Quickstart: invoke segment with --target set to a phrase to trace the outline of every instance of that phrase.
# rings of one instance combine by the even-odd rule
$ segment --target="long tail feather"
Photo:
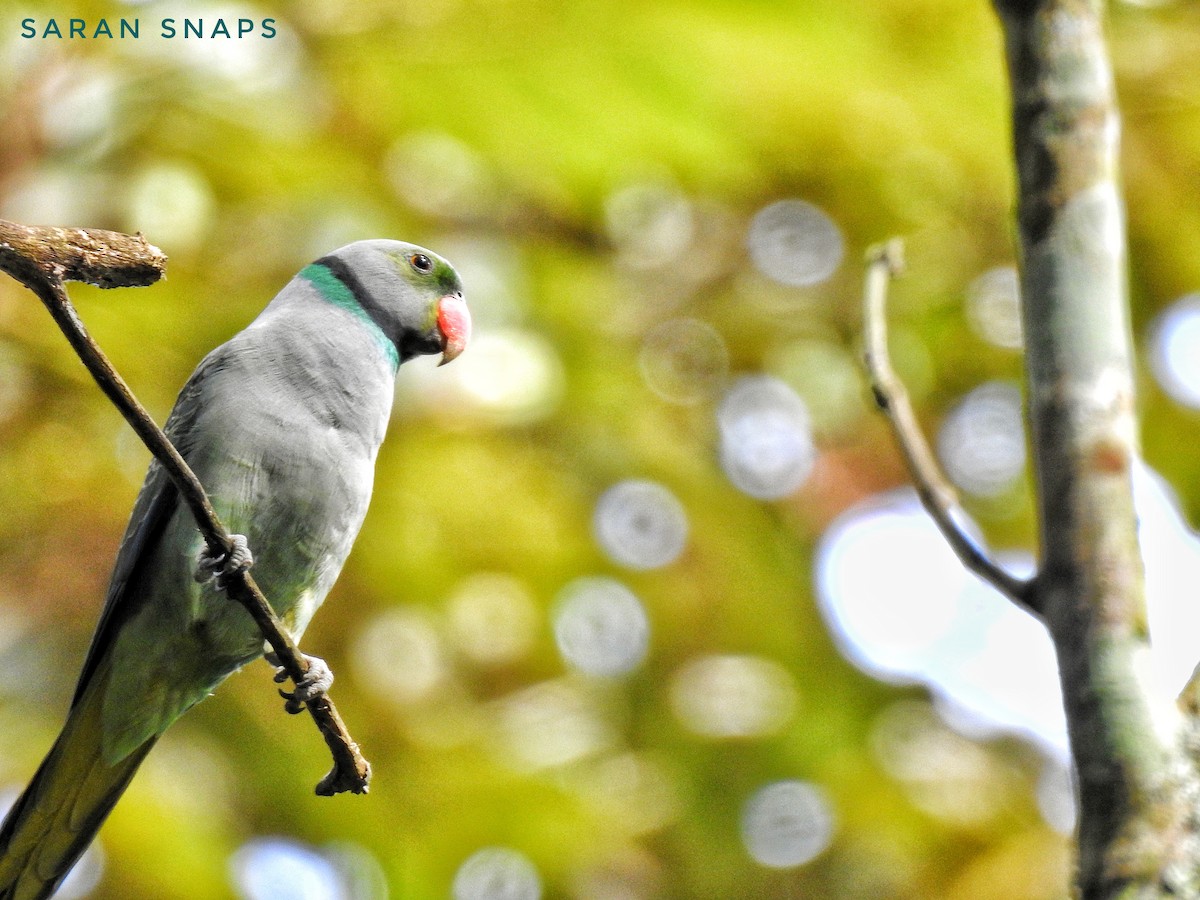
[[[102,733],[103,691],[98,687],[106,681],[106,672],[99,672],[71,709],[65,728],[0,827],[0,900],[39,900],[50,897],[92,840],[157,738],[148,740],[115,764],[107,762],[102,756]]]

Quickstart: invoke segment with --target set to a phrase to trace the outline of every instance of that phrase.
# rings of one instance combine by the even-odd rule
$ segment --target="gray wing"
[[[102,658],[125,621],[136,612],[143,595],[136,587],[173,514],[178,510],[183,514],[190,514],[181,506],[179,493],[157,460],[152,460],[131,514],[130,520],[120,546],[101,615],[77,683],[72,705],[79,700]],[[190,432],[200,410],[200,399],[205,381],[225,366],[223,345],[205,357],[184,386],[167,421],[165,432],[186,460],[191,449]]]

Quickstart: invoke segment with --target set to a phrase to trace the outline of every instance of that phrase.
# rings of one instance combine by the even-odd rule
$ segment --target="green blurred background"
[[[1035,529],[1019,417],[1020,340],[1013,275],[1013,193],[1001,34],[983,0],[580,2],[535,0],[217,4],[0,1],[0,217],[141,232],[170,256],[167,281],[145,290],[70,289],[90,329],[160,422],[199,357],[243,326],[304,263],[353,239],[388,236],[429,245],[459,266],[476,319],[476,342],[454,366],[406,365],[368,519],[341,580],[302,642],[338,673],[333,697],[375,767],[369,796],[313,797],[328,756],[309,720],[283,716],[265,664],[250,665],[176,725],[155,750],[62,896],[108,898],[589,898],[1048,898],[1065,896],[1073,815],[1053,667],[1041,632],[959,571],[915,507],[887,429],[870,408],[857,364],[861,257],[871,242],[903,235],[912,271],[894,290],[892,347],[922,416],[983,535],[1016,566],[1029,566]],[[32,294],[3,279],[0,299],[0,786],[12,798],[58,730],[148,455],[87,377]],[[1200,407],[1200,168],[1200,6],[1147,0],[1111,4],[1110,33],[1124,115],[1133,302],[1147,461],[1179,494],[1147,474],[1140,496],[1160,632],[1177,643],[1166,679],[1191,666],[1186,585],[1200,569],[1187,514],[1200,511],[1200,469],[1191,461]],[[40,37],[52,17],[59,23],[140,20],[138,39]],[[162,39],[158,22],[204,19],[205,37]],[[218,18],[255,24],[242,39],[211,35]]]

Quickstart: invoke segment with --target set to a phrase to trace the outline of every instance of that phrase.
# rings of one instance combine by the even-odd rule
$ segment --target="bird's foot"
[[[223,589],[228,583],[230,579],[247,571],[254,562],[246,537],[237,533],[230,536],[232,546],[230,551],[214,554],[207,543],[200,552],[194,577],[197,582],[206,583],[215,577],[217,587]]]
[[[289,692],[280,689],[278,694],[285,699],[285,711],[291,714],[296,714],[302,711],[307,703],[325,694],[333,683],[334,677],[332,671],[322,658],[301,654],[309,666],[304,677],[297,682],[294,690]],[[274,679],[275,683],[282,683],[288,680],[290,676],[280,664],[278,657],[273,651],[268,650],[263,654],[268,663],[277,669]]]

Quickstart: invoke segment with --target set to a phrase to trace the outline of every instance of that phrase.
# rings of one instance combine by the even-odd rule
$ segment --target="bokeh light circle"
[[[1191,408],[1200,408],[1200,292],[1183,296],[1158,317],[1152,329],[1150,362],[1155,376],[1166,392],[1178,402]]]
[[[924,700],[904,699],[891,704],[878,713],[871,731],[870,744],[880,768],[898,783],[914,806],[930,816],[958,825],[980,825],[994,818],[1004,805],[1007,792],[1003,770],[990,748],[956,731],[942,710]]]
[[[457,650],[477,664],[498,665],[514,662],[527,654],[532,645],[539,627],[539,612],[529,588],[514,576],[501,573],[479,573],[465,580],[456,589],[447,602],[448,633]]]
[[[696,319],[680,318],[661,323],[646,336],[639,358],[640,367],[646,383],[655,394],[667,401],[682,404],[696,403],[714,394],[725,379],[728,369],[728,350],[721,336],[711,325]]]
[[[310,846],[285,838],[268,837],[249,840],[230,859],[230,873],[234,886],[242,900],[346,900],[350,892],[344,878],[331,860]]]
[[[798,704],[798,693],[792,675],[777,662],[757,655],[705,655],[685,663],[671,678],[670,698],[674,714],[687,729],[703,737],[718,739],[758,738],[778,733],[791,721]]]
[[[844,255],[844,242],[839,228],[825,212],[813,204],[799,200],[784,200],[772,204],[759,211],[752,220],[747,241],[751,257],[757,268],[767,277],[789,286],[808,286],[826,280],[836,271]]]
[[[1052,755],[1065,757],[1067,737],[1054,648],[1044,625],[965,570],[912,491],[903,489],[859,504],[839,516],[820,540],[815,565],[819,606],[841,651],[856,665],[875,677],[901,683],[924,683],[931,689],[940,714],[953,721],[955,729],[980,736],[1011,732],[1032,738]],[[1028,554],[1001,554],[999,562],[1016,575],[1025,576],[1034,566]],[[964,518],[959,524],[968,535],[975,531],[975,524]],[[1022,666],[1012,667],[1011,659],[1021,658]]]
[[[506,328],[480,334],[474,338],[469,352],[455,362],[454,378],[463,394],[481,411],[503,425],[519,425],[533,422],[552,414],[562,396],[564,378],[562,363],[554,347],[536,332],[513,328]]]
[[[722,399],[717,415],[720,434],[720,462],[727,476],[740,491],[759,499],[777,499],[790,495],[807,480],[816,458],[809,415],[803,400],[785,382],[770,376],[747,376],[738,380]]]
[[[968,319],[974,331],[981,337],[993,345],[1007,349],[1020,349],[1023,344],[1019,274],[1014,266],[1001,266],[986,271],[972,281],[967,290],[967,307]]]
[[[688,533],[687,515],[681,503],[666,487],[653,481],[633,479],[620,482],[605,491],[597,503],[593,520],[594,533],[602,548],[613,561],[634,570],[648,570],[662,567],[675,561],[684,550]]]
[[[779,378],[795,390],[804,403],[814,434],[820,436],[849,436],[869,411],[866,399],[860,361],[850,348],[829,340],[806,338],[775,347],[763,360],[768,373]]]
[[[137,227],[126,227],[130,231],[143,231],[173,250],[195,250],[210,232],[216,214],[217,200],[202,170],[187,163],[159,162],[144,168],[136,177],[125,192],[126,220]]]
[[[542,895],[542,884],[537,869],[527,857],[517,851],[503,847],[487,847],[476,852],[460,865],[453,881],[452,894],[454,900],[538,900]]]
[[[599,676],[613,676],[626,673],[637,667],[645,657],[649,644],[649,623],[643,604],[629,589],[614,579],[601,577],[587,577],[574,580],[563,589],[553,614],[555,639],[560,652],[567,663],[584,674]]]
[[[419,210],[434,215],[465,217],[470,214],[477,214],[486,207],[491,196],[490,178],[481,159],[467,144],[449,134],[438,131],[418,131],[404,135],[389,151],[385,162],[386,172],[398,197]]]
[[[581,797],[596,809],[620,823],[620,830],[631,835],[648,833],[663,828],[677,818],[681,811],[680,786],[678,782],[677,760],[660,757],[652,753],[624,752],[602,757],[578,769],[571,777],[571,782]]]
[[[449,666],[438,629],[431,615],[421,608],[407,606],[390,609],[373,618],[355,640],[352,659],[355,675],[366,688],[381,698],[396,703],[413,702],[421,699],[442,682],[448,673]]]
[[[742,839],[748,852],[760,865],[780,869],[797,867],[810,861],[826,849],[834,834],[835,821],[831,805],[824,791],[815,785],[797,780],[785,780],[766,785],[753,794],[744,805],[741,822]]]
[[[602,707],[595,680],[570,676],[556,680],[541,682],[521,689],[498,700],[493,706],[497,740],[496,744],[515,770],[527,772],[562,766],[593,756],[610,747],[617,739],[617,733]]]
[[[40,103],[41,136],[51,146],[60,150],[80,149],[91,143],[97,149],[104,148],[112,138],[121,92],[120,78],[110,67],[98,61],[84,61],[82,57],[56,66],[42,89],[43,97]]]
[[[604,205],[607,230],[623,262],[635,268],[651,268],[669,263],[681,255],[692,241],[695,231],[695,219],[692,204],[682,192],[669,183],[646,182],[629,185],[615,192]]]
[[[958,487],[976,496],[991,497],[1005,492],[1024,471],[1026,455],[1021,393],[1015,385],[1002,382],[991,382],[974,389],[962,399],[946,418],[937,438],[938,454],[950,478]]]

